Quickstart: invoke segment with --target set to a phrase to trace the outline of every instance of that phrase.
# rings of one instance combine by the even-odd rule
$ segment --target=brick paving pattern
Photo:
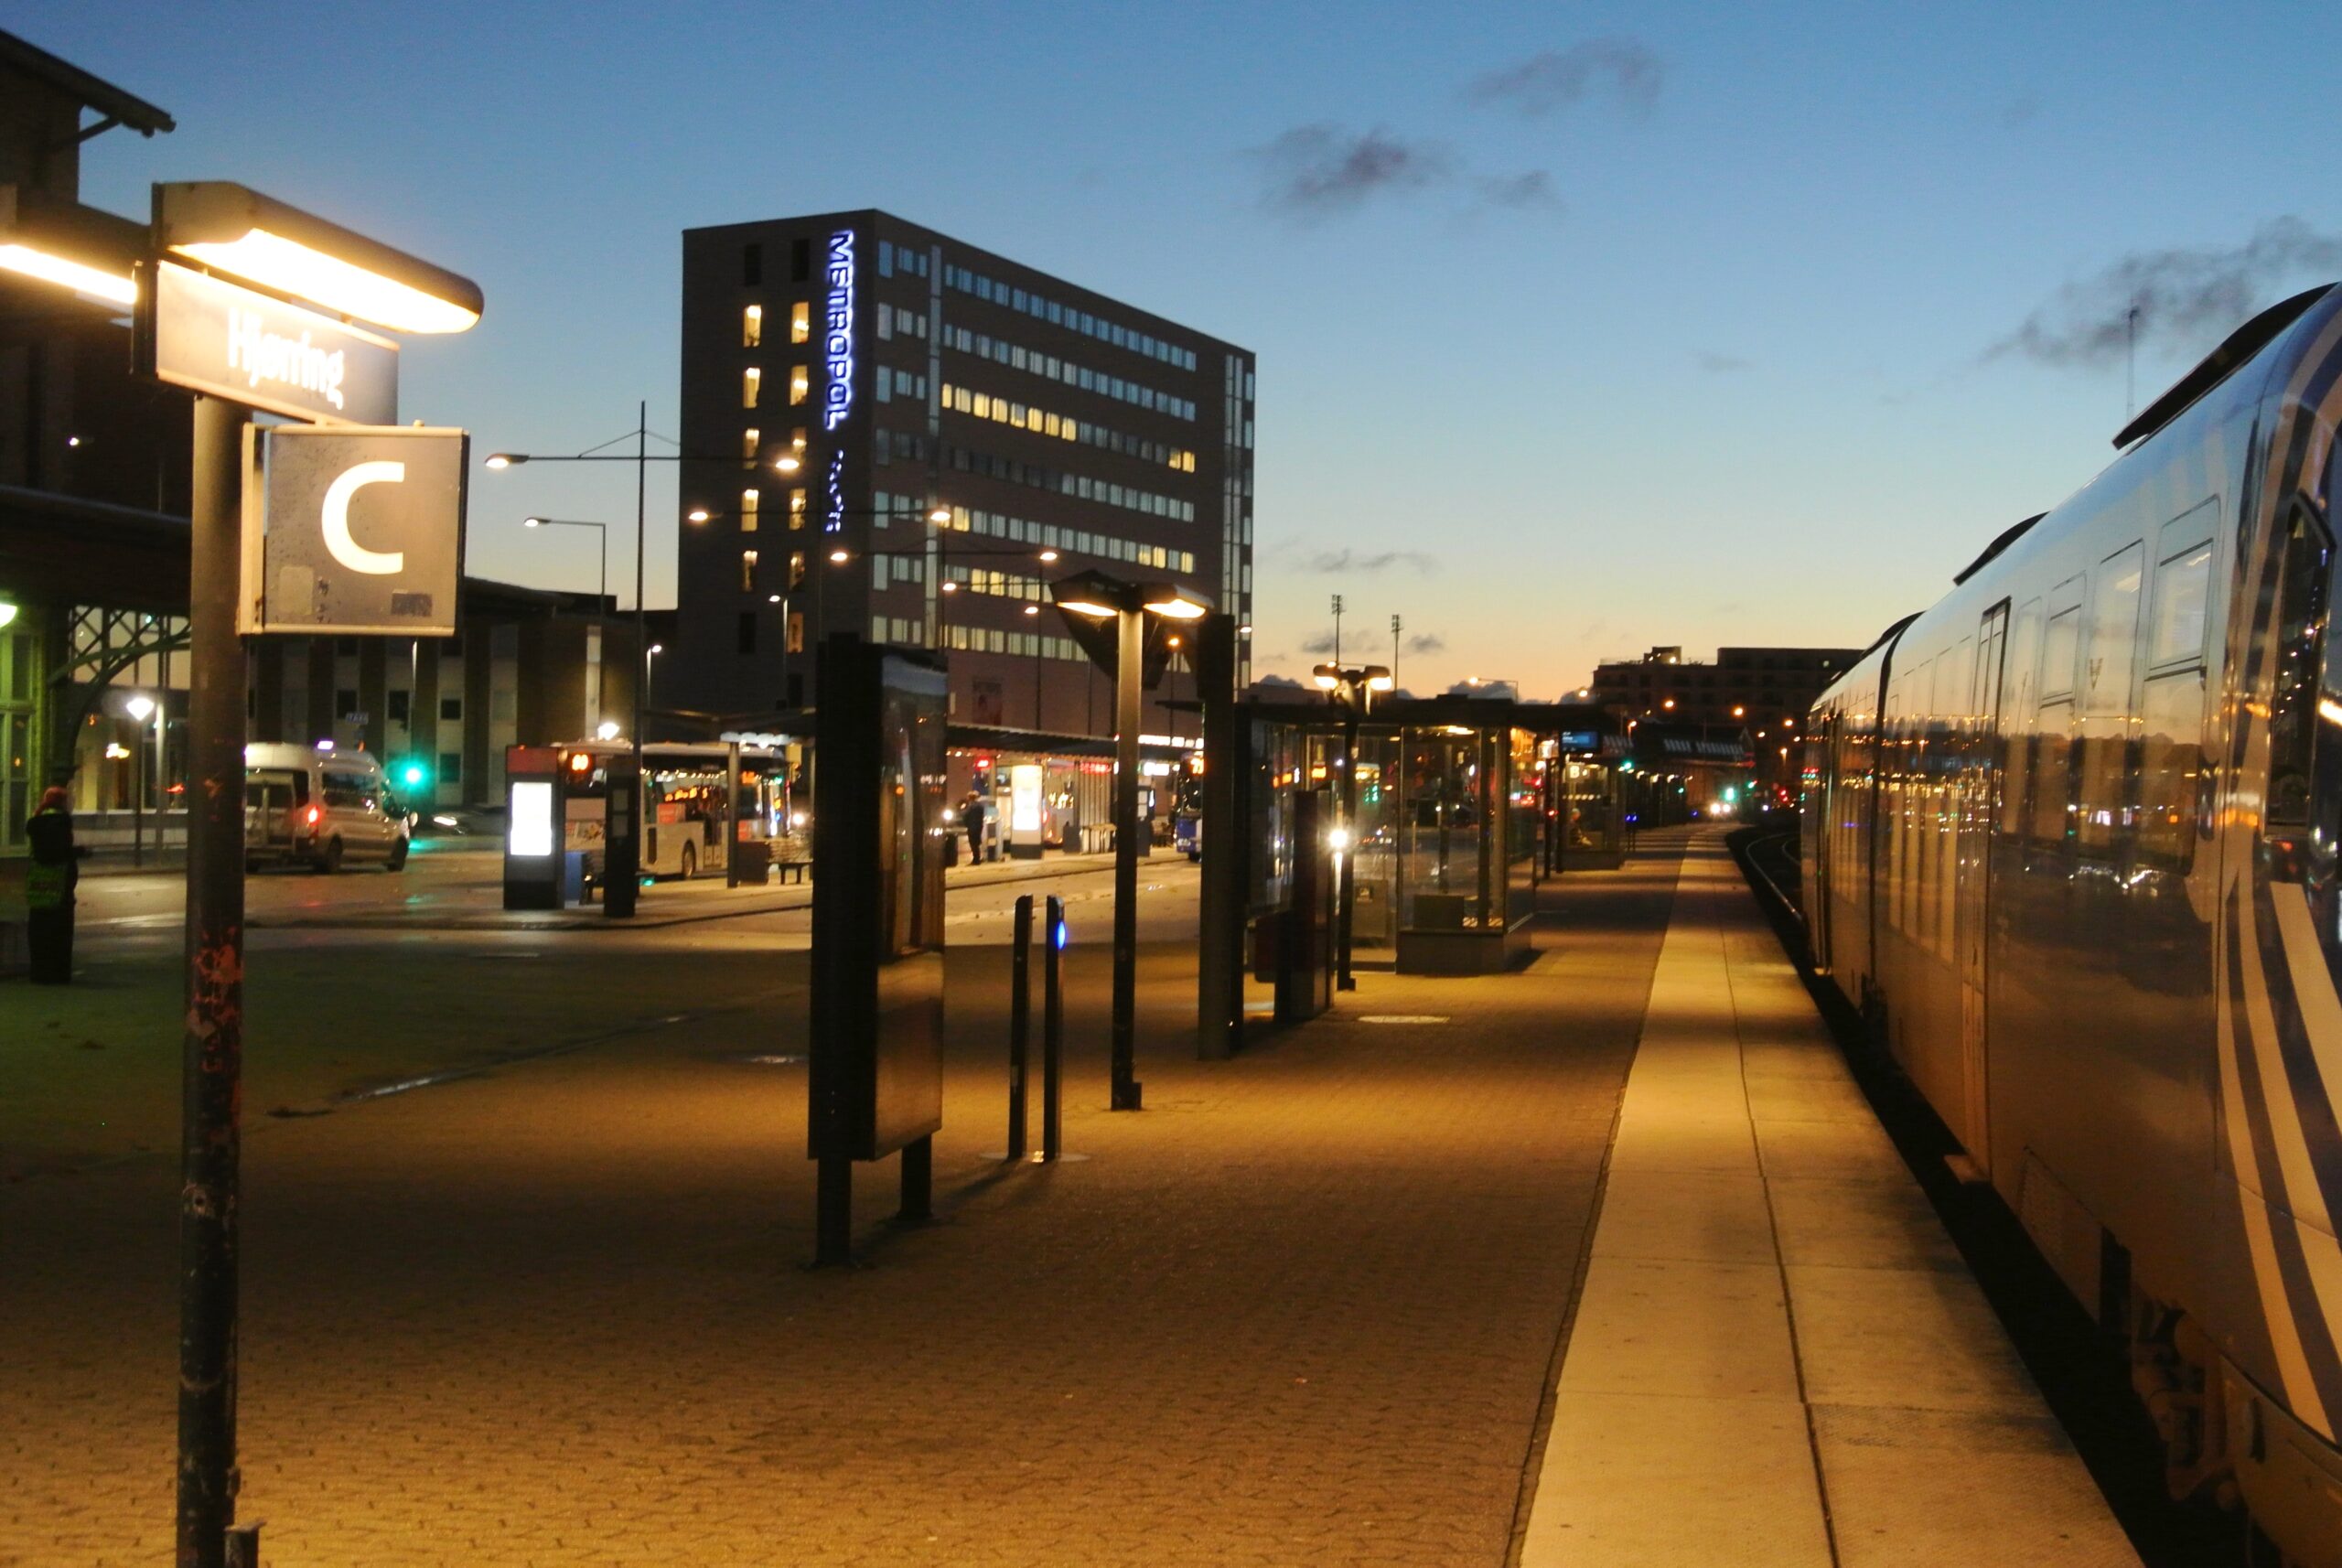
[[[801,1066],[742,1060],[797,1049],[797,993],[769,1014],[704,1019],[317,1118],[265,1122],[248,1143],[242,1517],[267,1520],[266,1558],[291,1564],[1501,1563],[1594,1194],[1672,893],[1676,860],[1661,846],[1619,873],[1565,877],[1530,970],[1499,979],[1431,981],[1368,972],[1337,1014],[1224,1065],[1188,1061],[1192,956],[1151,950],[1142,993],[1144,1114],[1103,1114],[1101,954],[1074,964],[1066,1143],[1087,1161],[1004,1171],[982,1156],[1001,1145],[1001,949],[955,953],[955,1047],[936,1165],[941,1223],[891,1232],[892,1165],[864,1172],[856,1209],[866,1261],[854,1270],[812,1273]],[[171,1169],[157,1158],[0,1187],[0,1563],[82,1568],[168,1558],[175,1339]],[[1367,1014],[1445,1015],[1446,1025],[1370,1025]]]

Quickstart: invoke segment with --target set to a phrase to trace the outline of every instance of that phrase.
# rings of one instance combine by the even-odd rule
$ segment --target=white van
[[[402,869],[409,854],[411,820],[390,791],[380,762],[371,754],[264,742],[246,746],[245,854],[248,870],[272,864],[300,864],[325,874],[338,871],[346,864],[381,864],[392,872]]]

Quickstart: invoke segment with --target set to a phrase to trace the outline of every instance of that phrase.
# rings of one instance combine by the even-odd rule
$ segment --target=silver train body
[[[1814,704],[1805,760],[1804,902],[1815,964],[1866,1015],[1880,1039],[2083,1304],[2129,1341],[2135,1383],[2165,1437],[2173,1488],[2241,1502],[2288,1558],[2321,1568],[2342,1566],[2342,628],[2335,624],[2335,530],[2342,525],[2342,285],[2263,312],[2124,431],[2117,460],[2065,504],[1999,538],[1943,599],[1891,631]]]

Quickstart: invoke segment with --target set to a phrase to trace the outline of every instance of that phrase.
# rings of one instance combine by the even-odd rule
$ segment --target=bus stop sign
[[[421,427],[248,426],[245,432],[246,486],[239,632],[442,637],[454,635],[462,556],[467,437],[461,430]]]

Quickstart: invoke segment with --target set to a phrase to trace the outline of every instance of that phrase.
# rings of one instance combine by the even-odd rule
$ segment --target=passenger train
[[[2174,1492],[2240,1503],[2289,1561],[2342,1568],[2342,643],[2331,618],[2342,481],[2342,284],[2297,295],[2251,319],[2119,434],[2117,460],[2066,503],[1997,537],[1936,605],[1894,627],[1814,704],[1804,763],[1804,901],[1814,965],[1855,1005],[1965,1150],[1966,1176],[1995,1187],[2076,1296],[2129,1345],[2134,1382],[2164,1435]]]

